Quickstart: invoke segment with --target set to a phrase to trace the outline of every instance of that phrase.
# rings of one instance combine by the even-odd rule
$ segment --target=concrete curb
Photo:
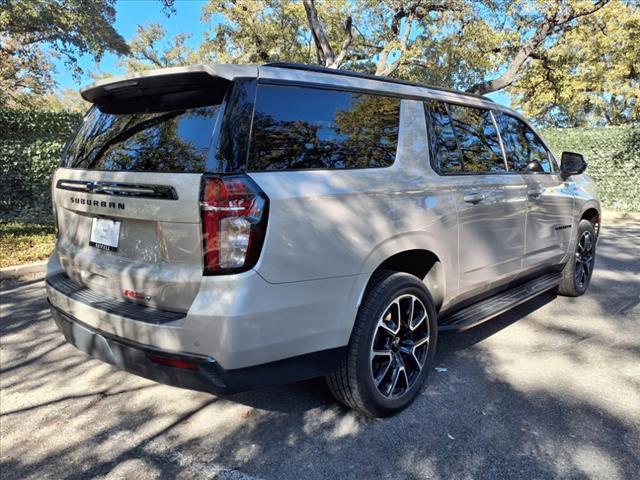
[[[42,274],[45,272],[46,268],[47,260],[21,265],[6,267],[0,269],[0,280],[12,278],[14,279],[29,275]]]

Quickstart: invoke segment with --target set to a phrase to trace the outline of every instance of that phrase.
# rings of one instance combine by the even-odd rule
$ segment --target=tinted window
[[[494,112],[499,125],[507,157],[509,168],[515,171],[526,171],[551,172],[552,168],[548,152],[534,131],[523,122],[516,118],[501,112]]]
[[[185,172],[200,172],[205,170],[214,125],[220,106],[214,105],[190,109],[156,113],[137,113],[117,114],[101,112],[98,107],[93,107],[89,112],[83,124],[66,151],[62,166],[74,168],[105,170]]]
[[[463,159],[464,170],[471,173],[504,172],[506,169],[499,142],[498,135],[488,110],[449,104],[448,109],[452,119],[455,132]]]
[[[256,90],[256,80],[236,80],[226,103],[225,112],[218,144],[218,150],[215,156],[217,164],[212,166],[210,171],[234,172],[245,170],[248,150],[250,129]]]
[[[428,126],[430,134],[430,151],[433,161],[433,165],[436,170],[441,173],[449,173],[462,171],[462,163],[453,129],[445,103],[435,101],[425,102]]]
[[[281,86],[259,86],[255,109],[250,150],[250,170],[275,170],[321,168],[339,169],[350,168],[385,167],[394,163],[398,138],[400,99],[348,92]]]

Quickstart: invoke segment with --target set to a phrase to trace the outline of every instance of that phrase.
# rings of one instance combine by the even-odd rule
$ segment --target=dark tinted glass
[[[501,112],[493,112],[498,122],[504,145],[507,156],[507,161],[509,168],[515,171],[526,172],[526,171],[537,172],[552,172],[552,167],[548,152],[535,133],[523,122],[516,118]]]
[[[400,99],[349,92],[282,86],[259,86],[253,122],[250,152],[250,170],[276,170],[322,168],[336,169],[385,167],[394,163],[398,138]]]
[[[121,114],[103,113],[96,106],[90,110],[83,124],[66,151],[63,161],[63,167],[105,170],[180,172],[201,172],[205,170],[214,124],[220,108],[219,104],[184,110],[156,113],[139,113]]]
[[[504,172],[506,169],[499,142],[498,135],[488,110],[448,104],[448,109],[453,121],[454,129],[463,158],[465,172],[476,173]]]
[[[211,166],[207,171],[234,172],[246,170],[246,164],[251,126],[251,120],[256,91],[256,80],[237,80],[234,84],[228,98],[215,158],[216,165]]]
[[[448,112],[444,103],[435,101],[430,101],[425,103],[426,112],[430,139],[430,153],[432,157],[434,168],[441,173],[449,173],[462,171],[462,163],[458,147]]]

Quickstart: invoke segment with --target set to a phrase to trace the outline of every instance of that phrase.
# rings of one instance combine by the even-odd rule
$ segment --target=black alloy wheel
[[[388,398],[396,398],[405,394],[415,383],[425,365],[430,337],[430,329],[427,317],[427,311],[421,300],[414,295],[407,294],[396,297],[385,310],[379,320],[372,340],[371,351],[371,372],[373,381],[380,394]]]
[[[578,243],[575,255],[575,260],[576,264],[575,269],[575,278],[576,284],[580,289],[584,288],[588,281],[593,270],[594,258],[594,251],[595,241],[590,231],[583,231],[578,242]]]

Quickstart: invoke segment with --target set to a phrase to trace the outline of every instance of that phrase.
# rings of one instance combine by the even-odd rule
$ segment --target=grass
[[[53,225],[45,224],[25,223],[12,221],[10,222],[0,222],[0,268],[28,263],[46,259],[53,249],[55,242],[55,235]]]

